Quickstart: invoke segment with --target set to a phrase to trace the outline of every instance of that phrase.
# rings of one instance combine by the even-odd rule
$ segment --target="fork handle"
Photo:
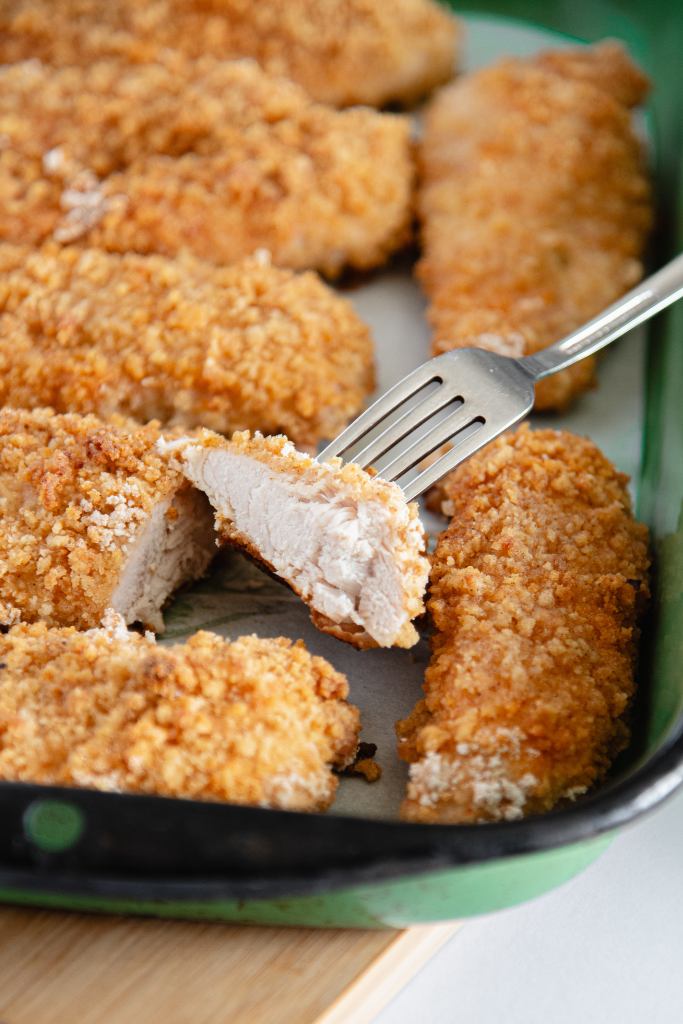
[[[561,340],[534,354],[517,360],[535,381],[555,373],[596,352],[683,296],[683,253],[679,255],[593,319]]]

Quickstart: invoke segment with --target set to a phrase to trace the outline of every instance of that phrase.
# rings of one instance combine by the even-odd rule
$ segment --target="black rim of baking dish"
[[[113,899],[168,900],[267,899],[317,893],[545,851],[590,839],[622,826],[655,808],[683,782],[683,718],[681,714],[661,747],[627,777],[616,780],[569,807],[518,821],[471,825],[422,825],[335,815],[315,815],[204,802],[17,783],[0,783],[0,888],[58,892]],[[49,852],[34,841],[26,824],[32,809],[45,800],[59,800],[78,809],[85,825],[79,838],[67,850]]]

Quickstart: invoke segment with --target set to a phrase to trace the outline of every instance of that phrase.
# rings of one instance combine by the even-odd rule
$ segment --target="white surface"
[[[584,873],[553,892],[520,907],[468,921],[379,1016],[374,1024],[663,1024],[679,1024],[683,1019],[683,797],[683,793],[668,801],[660,811],[622,833],[604,855]]]

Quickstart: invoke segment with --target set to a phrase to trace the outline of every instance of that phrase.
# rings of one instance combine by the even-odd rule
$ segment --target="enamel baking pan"
[[[655,553],[654,606],[644,645],[634,747],[604,787],[563,810],[520,821],[471,826],[424,826],[338,814],[308,815],[169,799],[17,784],[0,784],[0,901],[34,905],[259,923],[326,926],[395,927],[489,911],[528,899],[574,876],[606,847],[616,831],[658,805],[683,781],[683,309],[681,303],[650,326],[637,512],[652,528]],[[679,45],[683,37],[683,7],[674,0],[573,3],[557,0],[495,0],[467,5],[470,24],[496,26],[513,20],[551,32],[590,41],[610,35],[623,39],[654,81],[647,123],[654,140],[659,225],[651,257],[652,269],[683,247],[683,72]]]

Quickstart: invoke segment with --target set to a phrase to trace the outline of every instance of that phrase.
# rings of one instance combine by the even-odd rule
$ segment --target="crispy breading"
[[[561,799],[574,799],[603,777],[615,755],[627,745],[629,732],[625,716],[633,695],[638,621],[648,597],[648,529],[632,519],[626,477],[617,471],[590,441],[567,433],[524,428],[496,440],[446,478],[439,491],[440,506],[452,519],[434,551],[428,606],[436,629],[424,685],[425,697],[398,727],[400,755],[411,763],[407,798],[402,807],[403,818],[427,822],[464,822],[518,818],[524,814],[549,810]]]
[[[381,106],[391,101],[410,102],[453,76],[460,35],[456,19],[432,0],[337,0],[209,0],[156,0],[152,5],[133,0],[13,0],[0,0],[0,60],[9,63],[35,57],[57,64],[87,64],[104,57],[119,57],[136,62],[154,60],[160,49],[177,49],[191,57],[210,55],[223,59],[253,57],[267,70],[298,82],[316,99],[338,105],[361,103]]]
[[[324,810],[332,801],[337,785],[331,766],[345,767],[354,757],[360,725],[358,709],[347,703],[347,680],[322,658],[311,656],[300,642],[245,636],[231,643],[213,634],[200,631],[183,644],[162,648],[150,638],[127,632],[120,616],[108,615],[105,627],[83,633],[72,629],[49,629],[43,624],[16,626],[0,639],[0,779],[251,804],[294,810]]]
[[[163,628],[158,609],[176,586],[203,573],[215,549],[209,505],[155,447],[160,435],[156,424],[133,430],[104,423],[95,416],[56,415],[49,409],[26,410],[0,409],[0,625],[42,620],[51,625],[96,626],[109,605],[155,629]]]
[[[516,357],[542,349],[584,323],[630,288],[642,274],[641,256],[651,218],[649,189],[640,145],[624,102],[638,103],[646,92],[646,80],[618,44],[609,42],[590,48],[546,53],[528,60],[505,60],[466,77],[440,92],[428,110],[420,156],[422,183],[418,200],[424,249],[418,272],[430,302],[428,311],[435,353],[470,344]],[[594,360],[588,359],[541,382],[536,391],[536,408],[562,409],[593,381]]]
[[[607,39],[591,47],[573,47],[565,49],[541,51],[535,59],[535,63],[540,67],[555,71],[564,77],[589,83],[607,93],[624,106],[634,107],[642,103],[649,90],[649,79],[633,61],[624,46],[616,40]]]
[[[204,430],[193,438],[160,443],[163,450],[172,453],[190,481],[205,492],[216,512],[216,526],[221,541],[239,548],[282,578],[310,606],[312,622],[320,629],[359,648],[400,646],[412,648],[419,638],[412,621],[424,612],[423,601],[428,572],[424,534],[416,503],[408,503],[400,487],[337,459],[322,463],[299,451],[285,436],[267,437],[238,432],[229,440]]]
[[[60,412],[97,413],[104,418],[116,413],[144,422],[154,419],[188,428],[205,426],[227,434],[243,428],[286,433],[301,445],[316,447],[321,439],[334,437],[361,408],[374,383],[373,349],[369,331],[350,305],[311,273],[297,274],[271,266],[266,255],[221,269],[187,257],[175,261],[155,256],[121,255],[50,244],[39,250],[0,244],[0,403],[29,408],[48,405]]]
[[[408,239],[411,219],[413,170],[408,120],[362,108],[339,112],[311,101],[299,86],[261,71],[253,61],[190,60],[168,51],[155,64],[128,66],[112,61],[55,70],[32,60],[0,69],[0,240],[35,245],[50,239],[99,247],[114,252],[156,253],[173,256],[185,249],[202,259],[219,264],[231,263],[261,248],[269,249],[275,263],[297,269],[315,267],[333,275],[347,265],[359,268],[375,267]]]

